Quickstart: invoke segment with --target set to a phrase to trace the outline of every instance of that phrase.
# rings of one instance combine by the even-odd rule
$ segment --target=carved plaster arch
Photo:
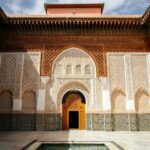
[[[61,58],[62,60],[65,56],[74,57],[72,56],[76,57],[75,56],[77,57],[86,58],[90,60],[93,70],[93,73],[95,77],[97,72],[96,73],[97,68],[96,70],[97,66],[96,68],[96,62],[93,56],[91,56],[88,52],[83,49],[75,47],[71,47],[71,48],[64,49],[61,53],[56,56],[53,62],[52,67],[52,77],[54,77],[54,73],[59,61],[61,61]]]
[[[147,88],[139,87],[141,88],[138,88],[135,94],[135,108],[136,112],[147,111],[148,108],[150,109],[150,90]],[[149,105],[148,107],[147,105],[146,103],[145,106],[147,106],[147,110],[146,108],[142,108],[142,106],[140,106],[139,101],[141,100],[142,96],[146,96],[147,98],[146,102],[147,100]]]
[[[13,87],[7,86],[1,86],[0,89],[0,93],[2,93],[4,91],[8,91],[12,93],[13,93]]]
[[[140,85],[136,87],[134,91],[136,92],[133,94],[137,94],[137,92],[141,91],[145,92],[150,95],[150,88],[147,86],[143,85]]]
[[[57,96],[57,109],[59,110],[63,109],[61,108],[62,106],[62,101],[63,97],[65,94],[66,93],[72,90],[78,91],[82,93],[85,97],[86,101],[88,101],[89,97],[89,89],[83,84],[79,82],[73,81],[74,82],[70,82],[66,83],[63,85],[62,86],[59,90]]]
[[[13,107],[13,94],[11,90],[6,88],[0,91],[0,111],[5,112],[11,112]]]
[[[22,88],[22,95],[27,91],[31,91],[35,93],[36,95],[37,91],[36,93],[37,85],[33,84],[35,85],[33,85],[28,84],[26,85]]]
[[[124,90],[120,88],[115,88],[112,93],[111,96],[111,110],[113,113],[118,111],[122,111],[126,112],[127,111],[126,104],[126,95]],[[115,103],[117,102],[115,102],[118,96],[122,96],[122,99],[124,97],[124,99],[125,100],[121,99],[123,103],[123,100],[124,102],[124,110],[116,110],[115,106],[116,108],[116,104]],[[122,105],[123,105],[123,104],[119,104]],[[123,106],[122,107],[123,109]]]

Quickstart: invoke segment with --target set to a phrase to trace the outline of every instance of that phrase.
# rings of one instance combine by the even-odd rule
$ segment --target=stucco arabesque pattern
[[[108,53],[107,58],[108,64],[107,66],[109,75],[107,79],[99,78],[96,77],[96,67],[97,67],[91,57],[82,50],[74,48],[65,51],[58,56],[53,63],[52,69],[53,71],[53,77],[40,77],[40,58],[41,54],[36,52],[28,53],[22,53],[19,58],[17,53],[1,53],[0,62],[0,73],[1,91],[6,90],[10,90],[16,97],[21,98],[22,94],[27,90],[31,90],[37,92],[38,88],[45,88],[46,94],[45,101],[50,101],[49,99],[50,97],[56,107],[61,109],[61,100],[64,93],[68,90],[76,89],[80,89],[86,96],[89,101],[88,103],[88,107],[98,103],[102,100],[102,95],[98,96],[93,91],[101,91],[103,85],[104,87],[103,81],[108,79],[109,83],[107,86],[110,90],[110,98],[112,92],[117,91],[121,91],[127,95],[133,95],[133,100],[135,100],[137,92],[143,95],[147,94],[149,96],[149,66],[146,53],[123,53],[119,54],[115,53]],[[126,69],[125,65],[126,61],[125,60],[127,54],[131,56],[126,58],[129,59],[130,65],[130,69]],[[22,59],[22,74],[15,68],[20,66],[16,64]],[[86,73],[86,65],[89,65],[91,70],[88,75]],[[67,65],[71,65],[71,72],[66,72]],[[127,73],[131,76],[132,81],[127,81],[127,79],[131,79],[126,77]],[[130,90],[131,87],[133,91],[133,94],[129,94]],[[80,65],[76,73],[76,66]],[[18,81],[18,87],[14,81]],[[128,90],[128,87],[130,86],[125,84],[132,84]],[[76,84],[71,86],[70,86],[72,82]],[[99,79],[104,80],[99,83]]]

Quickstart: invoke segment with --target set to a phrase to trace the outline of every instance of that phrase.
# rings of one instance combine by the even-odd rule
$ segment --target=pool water
[[[38,148],[36,149],[38,150],[110,150],[103,144],[43,144]]]

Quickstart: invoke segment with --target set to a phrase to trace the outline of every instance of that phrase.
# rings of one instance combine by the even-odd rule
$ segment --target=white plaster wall
[[[21,110],[22,106],[22,100],[20,99],[13,99],[13,109],[14,111],[18,111]]]
[[[12,90],[13,98],[13,110],[21,110],[22,100],[21,100],[23,92],[26,90],[30,90],[29,89],[36,93],[37,91],[36,92],[39,83],[38,83],[38,79],[40,76],[40,60],[41,53],[39,52],[24,52],[16,53],[18,52],[13,53],[9,52],[11,53],[0,53],[0,64],[1,64],[3,56],[5,57],[3,58],[7,58],[6,61],[7,66],[2,66],[8,69],[5,69],[5,72],[1,73],[0,72],[0,77],[2,82],[0,86],[6,87],[9,89],[14,89]],[[24,59],[26,59],[26,67],[25,64]],[[33,81],[34,79],[35,81],[35,82]],[[33,64],[32,66],[30,65]],[[4,59],[3,61],[5,61]],[[36,78],[37,80],[35,80]]]
[[[110,94],[109,90],[107,90],[103,89],[102,93],[103,105],[103,109],[104,111],[108,111],[111,110],[110,99]]]
[[[101,112],[102,111],[111,111],[111,96],[112,92],[115,88],[119,88],[125,92],[126,96],[126,111],[135,111],[135,94],[137,89],[141,87],[146,90],[150,88],[150,53],[108,53],[107,58],[108,78],[102,77],[96,78],[96,71],[94,62],[90,56],[78,48],[74,58],[74,54],[72,51],[77,49],[72,49],[71,48],[71,53],[66,51],[66,54],[60,54],[60,59],[59,57],[54,61],[53,70],[53,74],[52,78],[46,77],[40,77],[36,82],[31,80],[29,85],[27,82],[29,81],[27,76],[25,76],[24,72],[20,73],[22,74],[20,86],[22,92],[24,84],[23,86],[22,82],[24,82],[32,91],[32,83],[36,85],[36,89],[33,89],[37,94],[37,110],[42,112],[45,108],[45,101],[49,100],[52,101],[58,110],[62,108],[58,105],[59,101],[61,103],[62,98],[65,93],[70,90],[78,90],[82,92],[86,98],[87,103],[86,106],[87,111],[93,110]],[[17,57],[17,55],[28,55],[28,59],[29,57],[33,63],[33,64],[38,75],[40,72],[40,65],[41,53],[35,52],[31,53],[12,53],[14,54],[9,53],[6,55],[12,55]],[[14,98],[13,105],[13,110],[21,110],[22,100],[21,101],[21,94],[19,98]],[[62,67],[60,74],[55,74],[55,67],[61,63]],[[66,67],[69,63],[72,67],[72,74],[66,74]],[[85,74],[85,66],[90,64],[91,68],[91,74]],[[75,71],[76,65],[81,65],[81,74],[77,75]],[[0,53],[0,65],[2,56],[6,54],[5,53]],[[75,82],[80,84],[72,85],[68,85]],[[25,71],[23,65],[21,70]],[[26,67],[30,70],[30,66]],[[34,74],[31,76],[34,77]]]
[[[150,73],[149,68],[150,68],[147,64],[147,57],[149,62],[150,60],[150,55],[145,53],[110,53],[107,55],[108,65],[108,70],[110,82],[110,98],[113,90],[113,89],[117,88],[125,92],[126,96],[126,110],[130,112],[135,112],[135,97],[136,91],[140,88],[142,88],[146,90],[149,89],[150,84],[149,75]]]
[[[126,100],[126,109],[129,111],[135,111],[135,103],[134,99],[128,100],[130,99]]]
[[[37,93],[37,111],[44,111],[45,107],[45,89],[39,89]]]

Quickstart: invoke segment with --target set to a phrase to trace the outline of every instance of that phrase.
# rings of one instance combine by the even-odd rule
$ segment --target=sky
[[[44,4],[45,3],[57,3],[55,4],[62,3],[98,3],[102,2],[105,4],[104,9],[104,15],[123,14],[143,14],[146,10],[150,4],[150,0],[0,0],[0,7],[8,14],[26,14],[41,15],[45,15]]]

